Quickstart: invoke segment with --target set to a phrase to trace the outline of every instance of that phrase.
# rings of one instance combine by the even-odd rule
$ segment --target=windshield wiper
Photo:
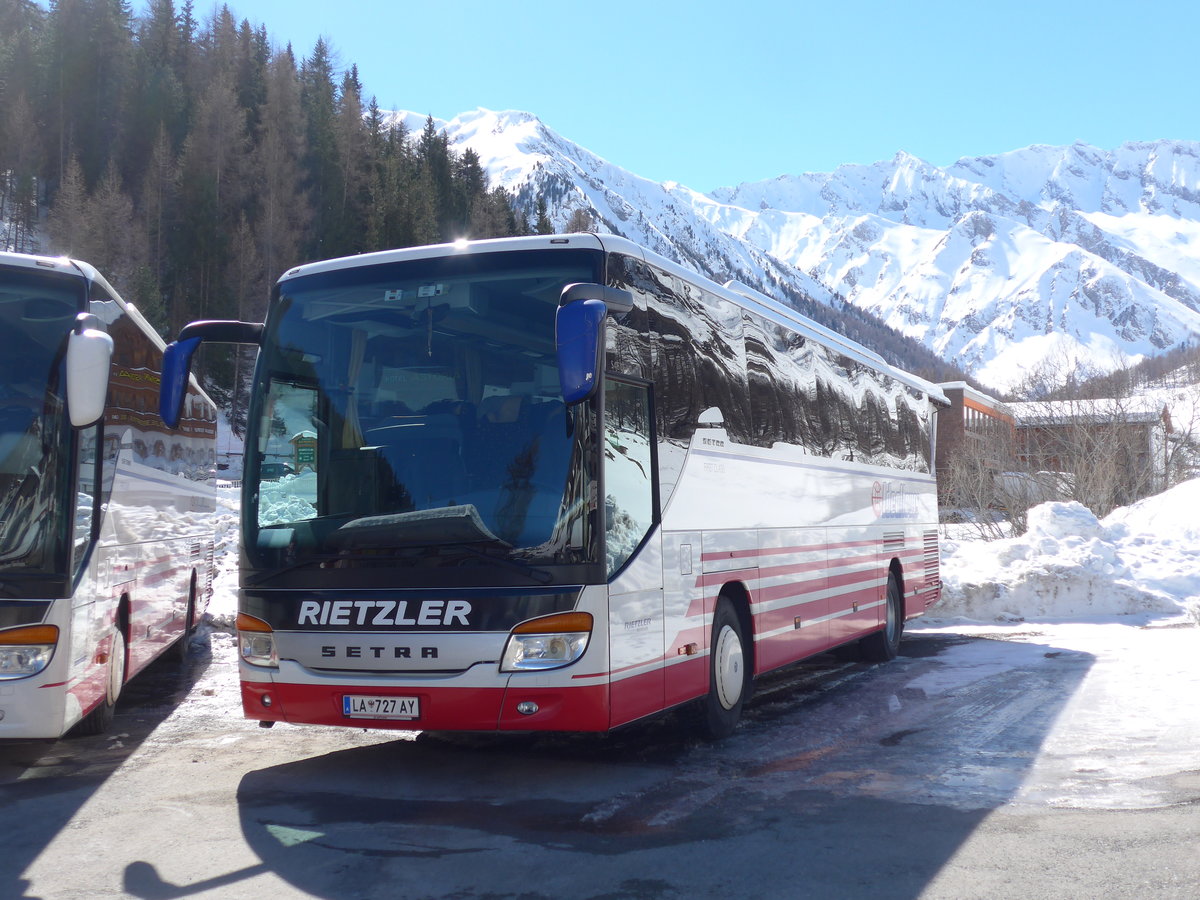
[[[280,567],[259,573],[252,577],[246,579],[244,583],[246,587],[255,586],[263,582],[311,564],[346,558],[338,554],[315,554]]]
[[[501,556],[495,556],[468,544],[457,545],[454,549],[462,550],[472,555],[498,563],[505,567],[521,572],[541,584],[549,584],[553,579],[553,574],[545,569],[523,561]]]

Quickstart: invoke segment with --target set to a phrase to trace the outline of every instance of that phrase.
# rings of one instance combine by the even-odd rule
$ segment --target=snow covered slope
[[[538,198],[545,198],[554,224],[564,228],[576,209],[588,210],[599,230],[628,237],[661,254],[723,282],[735,278],[756,287],[781,283],[820,302],[832,303],[831,291],[786,262],[775,259],[768,250],[728,232],[720,224],[696,213],[698,207],[717,206],[711,199],[674,183],[661,184],[634,175],[559,136],[530,113],[479,110],[461,115],[444,125],[453,147],[474,149],[493,183],[512,192],[532,210]],[[729,208],[734,216],[745,216],[743,211]]]
[[[442,124],[455,147],[474,149],[491,178],[531,207],[544,197],[556,226],[563,227],[577,208],[590,211],[598,230],[624,235],[718,280],[734,278],[770,292],[800,294],[833,306],[843,300],[877,316],[998,390],[1016,383],[1031,366],[1048,357],[1079,359],[1100,368],[1148,356],[1200,335],[1200,144],[1182,142],[1130,143],[1110,152],[1079,144],[1066,147],[1040,146],[938,168],[904,153],[869,166],[843,166],[831,173],[790,176],[700,194],[681,185],[641,179],[560,136],[530,113],[479,109]],[[399,113],[415,132],[425,118]]]
[[[963,160],[943,170],[904,154],[872,166],[846,166],[830,174],[789,177],[714,192],[721,201],[752,209],[802,211],[815,220],[807,233],[761,244],[771,252],[808,271],[833,290],[998,387],[1011,386],[1030,365],[1055,353],[1088,361],[1103,370],[1124,357],[1135,359],[1175,346],[1200,333],[1200,144],[1164,141],[1151,144],[1127,144],[1109,153],[1079,143],[1068,147],[1033,147],[999,156]]]

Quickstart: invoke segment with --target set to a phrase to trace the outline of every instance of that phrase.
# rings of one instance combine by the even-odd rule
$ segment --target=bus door
[[[605,379],[603,460],[606,563],[610,586],[609,592],[610,706],[613,726],[663,709],[664,692],[663,646],[664,642],[662,537],[656,523],[653,436],[648,382],[611,377]]]

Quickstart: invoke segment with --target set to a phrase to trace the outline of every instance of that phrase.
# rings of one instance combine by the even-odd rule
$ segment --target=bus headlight
[[[49,665],[59,638],[59,629],[51,624],[19,627],[0,631],[0,680],[5,680],[29,677],[40,673]]]
[[[239,653],[242,660],[251,665],[266,667],[278,667],[278,657],[272,628],[267,622],[244,613],[239,613],[236,621],[238,632]]]
[[[587,613],[574,612],[548,616],[528,621],[515,627],[509,637],[499,670],[507,672],[554,669],[572,664],[582,656],[588,646],[593,625],[593,617]]]

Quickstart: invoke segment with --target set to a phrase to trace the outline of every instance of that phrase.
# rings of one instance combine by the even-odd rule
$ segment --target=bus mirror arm
[[[580,300],[599,300],[604,303],[608,312],[613,314],[630,312],[634,307],[634,299],[632,293],[626,290],[597,284],[583,283],[575,283],[564,286],[560,297],[560,308]]]
[[[167,345],[163,355],[163,366],[160,396],[160,416],[168,428],[176,428],[182,415],[191,368],[191,360],[197,348],[204,341],[220,343],[260,344],[264,324],[235,321],[205,320],[188,324],[180,332],[176,340]]]

